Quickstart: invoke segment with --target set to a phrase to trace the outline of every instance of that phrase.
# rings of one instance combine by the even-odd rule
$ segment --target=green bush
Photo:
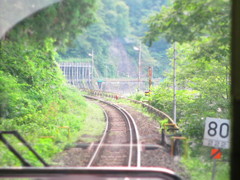
[[[213,164],[213,160],[204,161],[198,158],[189,158],[187,159],[182,159],[182,162],[186,167],[190,175],[192,180],[202,180],[211,179],[212,175]],[[215,179],[218,180],[226,180],[230,179],[230,175],[229,173],[230,167],[228,163],[226,162],[217,161],[216,166],[216,170]]]
[[[62,151],[66,143],[74,142],[80,131],[86,118],[86,110],[87,106],[85,101],[78,90],[66,84],[60,69],[55,62],[55,51],[53,45],[54,41],[51,39],[47,39],[44,46],[34,45],[23,45],[20,43],[4,41],[1,46],[0,69],[0,130],[17,130],[36,150],[42,156],[48,160],[56,153]],[[20,166],[19,162],[1,143],[0,160],[0,166]],[[12,136],[6,136],[12,144],[17,145],[17,150],[24,154],[31,164],[38,166],[39,164],[32,154],[28,152],[22,145],[18,146],[19,142]],[[62,127],[69,127],[70,137],[67,128],[59,128]]]

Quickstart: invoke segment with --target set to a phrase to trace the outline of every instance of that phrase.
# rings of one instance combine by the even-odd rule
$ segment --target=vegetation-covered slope
[[[63,76],[55,60],[57,55],[56,50],[62,48],[71,42],[74,37],[84,29],[88,25],[94,21],[96,6],[95,0],[83,0],[79,1],[73,0],[67,0],[53,5],[31,16],[20,23],[10,31],[1,39],[0,60],[0,130],[17,130],[36,148],[38,152],[48,160],[57,152],[61,151],[64,146],[64,142],[68,141],[71,142],[75,141],[77,136],[82,128],[86,117],[86,110],[87,106],[85,101],[77,90],[73,89],[67,85]],[[3,143],[1,145],[0,160],[1,158],[0,166],[17,165],[21,164],[5,149]],[[28,152],[25,157],[34,165],[39,165]],[[67,130],[59,130],[61,126],[66,126],[70,128],[71,137],[68,139]],[[13,144],[19,145],[11,136],[7,136]],[[16,148],[24,153],[25,149],[20,145]]]
[[[138,59],[138,52],[133,49],[134,46],[140,46],[140,42],[148,26],[142,22],[152,13],[160,10],[161,6],[166,3],[166,0],[157,1],[153,0],[143,0],[139,1],[133,0],[99,0],[99,6],[97,22],[88,28],[86,30],[81,36],[77,37],[73,45],[66,51],[60,52],[61,56],[58,60],[63,61],[82,61],[86,60],[91,61],[91,57],[88,55],[94,50],[94,58],[97,74],[102,77],[137,77]],[[149,49],[149,48],[142,43],[142,57],[141,59],[142,63],[141,67],[142,71],[142,75],[145,79],[147,76],[147,70],[149,66],[154,66],[154,76],[157,77],[163,76],[163,71],[169,67],[168,65],[169,61],[166,56],[166,50],[168,46],[167,42],[162,39]]]
[[[216,1],[214,0],[201,0],[197,1],[185,0],[176,0],[170,5],[163,8],[161,12],[154,15],[148,19],[149,29],[145,37],[145,41],[151,43],[159,38],[159,36],[164,37],[173,44],[175,41],[177,54],[176,60],[177,66],[176,72],[177,76],[177,121],[180,125],[185,135],[190,138],[191,144],[191,160],[185,162],[190,169],[194,179],[210,179],[211,173],[208,169],[211,168],[209,156],[211,148],[202,145],[204,130],[204,125],[206,117],[212,117],[217,118],[230,119],[230,67],[229,63],[230,55],[230,2],[223,0]],[[149,98],[151,104],[160,109],[170,114],[173,114],[173,71],[166,74],[166,79],[159,86],[152,89],[153,92]],[[228,178],[228,163],[218,163],[221,169],[218,175],[218,179],[224,179]],[[229,150],[223,150],[224,154],[223,159],[228,160],[229,156]],[[168,53],[169,58],[173,60],[173,53],[174,49],[172,46]]]

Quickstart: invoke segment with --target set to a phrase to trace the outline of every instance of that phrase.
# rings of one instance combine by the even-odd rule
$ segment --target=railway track
[[[88,96],[84,96],[87,98],[98,102],[98,103],[104,110],[106,121],[106,128],[101,139],[96,148],[87,166],[87,167],[98,166],[118,166],[137,167],[141,167],[141,147],[139,137],[139,135],[136,124],[133,118],[125,109],[121,107],[106,101],[101,100],[94,97]]]

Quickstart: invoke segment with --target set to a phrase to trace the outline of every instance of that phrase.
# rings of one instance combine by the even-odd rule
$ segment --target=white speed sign
[[[230,135],[230,125],[229,120],[225,119],[211,118],[207,117],[205,123],[205,127],[204,134],[203,145],[212,147],[219,148],[228,149],[229,147],[230,141],[229,143]]]

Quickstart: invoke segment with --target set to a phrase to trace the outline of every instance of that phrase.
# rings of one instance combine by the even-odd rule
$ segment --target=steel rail
[[[98,154],[100,149],[103,145],[103,143],[106,137],[108,129],[109,129],[109,119],[107,115],[107,114],[103,108],[103,110],[106,122],[106,124],[104,132],[100,142],[99,143],[96,149],[89,162],[87,166],[88,167],[90,167],[93,163],[96,158],[97,154]]]
[[[133,125],[135,132],[136,136],[137,150],[137,167],[141,167],[141,148],[140,137],[138,129],[135,121],[133,117],[123,108],[121,108],[129,117]]]
[[[130,120],[131,120],[128,115],[124,112],[122,108],[114,104],[108,102],[104,102],[107,103],[109,105],[114,107],[120,111],[125,118],[127,122],[129,129],[129,137],[130,135],[129,139],[130,143],[129,141],[129,154],[128,163],[128,167],[131,167],[132,160],[133,154],[133,132]]]
[[[141,101],[138,101],[136,100],[123,97],[120,95],[115,93],[102,91],[101,90],[85,89],[81,89],[80,87],[80,90],[87,92],[90,94],[103,96],[113,98],[117,97],[123,99],[130,101],[137,104],[141,104],[142,106],[147,108],[148,110],[148,111],[152,112],[157,115],[163,118],[167,118],[169,122],[170,123],[174,124],[174,127],[178,129],[181,129],[178,126],[170,116],[162,111],[148,104]]]
[[[129,128],[129,154],[128,163],[128,167],[131,167],[132,165],[133,151],[133,147],[135,146],[133,142],[133,134],[135,132],[136,141],[137,147],[136,145],[137,151],[137,167],[141,167],[141,147],[138,129],[133,117],[123,108],[117,105],[100,99],[90,96],[85,95],[86,98],[93,99],[113,107],[117,109],[125,118]],[[98,146],[87,167],[90,167],[92,163],[96,157],[101,147],[103,147],[103,142],[106,136],[106,134],[104,134]],[[107,132],[106,128],[104,133]],[[134,129],[134,132],[133,131]]]

